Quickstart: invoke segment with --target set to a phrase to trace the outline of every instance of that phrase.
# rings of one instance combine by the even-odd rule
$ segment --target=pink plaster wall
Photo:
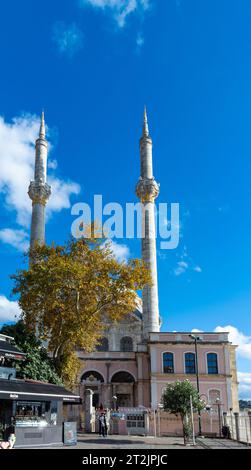
[[[126,371],[132,374],[137,382],[137,366],[136,362],[132,361],[124,362],[126,361],[117,361],[110,363],[109,372],[109,383],[111,380],[113,375],[117,372]],[[107,381],[107,369],[106,362],[110,362],[110,360],[98,361],[90,361],[86,360],[80,374],[80,379],[84,372],[93,371],[97,371],[103,376],[105,384]]]
[[[185,353],[190,352],[195,353],[194,341],[191,340],[188,333],[161,333],[159,334],[151,334],[150,354],[151,360],[152,401],[155,406],[160,403],[163,391],[166,385],[171,382],[188,379],[196,386],[196,374],[185,374]],[[209,403],[209,390],[216,389],[220,391],[222,405],[222,409],[225,411],[231,407],[231,403],[227,391],[227,379],[230,379],[229,362],[229,353],[226,346],[227,334],[204,334],[198,333],[202,340],[198,344],[198,366],[199,376],[200,394],[205,401]],[[174,373],[163,373],[163,352],[173,353],[174,361]],[[218,374],[208,374],[207,363],[207,353],[216,353],[218,360]]]

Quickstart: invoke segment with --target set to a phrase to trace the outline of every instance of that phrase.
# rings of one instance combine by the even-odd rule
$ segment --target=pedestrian
[[[5,449],[12,449],[14,446],[16,440],[15,431],[14,419],[12,416],[10,425],[5,429],[5,441],[1,442],[0,448]]]
[[[105,437],[106,437],[107,433],[107,425],[106,420],[105,413],[101,413],[101,414],[99,418],[99,435]]]

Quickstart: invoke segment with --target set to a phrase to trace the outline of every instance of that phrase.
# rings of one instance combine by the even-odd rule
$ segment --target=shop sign
[[[76,422],[64,422],[64,444],[67,445],[76,445],[77,443],[77,433]]]

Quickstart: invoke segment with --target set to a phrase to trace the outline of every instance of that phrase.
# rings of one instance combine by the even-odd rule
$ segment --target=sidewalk
[[[47,446],[41,448],[64,449],[72,450],[77,449],[86,449],[90,450],[99,449],[175,449],[182,449],[186,450],[195,449],[251,449],[251,447],[246,446],[246,445],[232,440],[212,438],[198,438],[196,442],[196,446],[190,445],[184,446],[183,438],[179,437],[163,437],[141,436],[131,436],[111,435],[105,438],[100,437],[96,434],[90,434],[78,433],[78,443],[74,446],[63,446],[59,447],[53,446]]]
[[[245,444],[229,439],[206,438],[205,438],[198,438],[197,441],[201,447],[202,446],[208,449],[247,449],[251,450],[251,447]]]
[[[183,438],[179,437],[163,437],[143,436],[130,436],[112,435],[105,438],[100,437],[95,434],[78,434],[78,445],[74,448],[89,449],[135,449],[189,449],[194,448],[194,446],[184,446]],[[200,444],[195,447],[197,448],[203,448]]]

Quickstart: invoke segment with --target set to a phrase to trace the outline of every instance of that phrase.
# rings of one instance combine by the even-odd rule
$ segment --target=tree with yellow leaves
[[[31,261],[29,269],[19,271],[11,277],[15,282],[13,293],[19,295],[19,303],[22,313],[22,319],[31,330],[36,331],[37,336],[47,343],[47,347],[53,359],[58,373],[69,387],[74,385],[79,367],[77,352],[80,348],[86,351],[92,351],[102,335],[104,320],[111,322],[117,322],[125,315],[135,310],[137,306],[138,298],[137,291],[141,290],[147,284],[151,283],[150,273],[142,261],[137,259],[131,260],[127,263],[117,261],[111,249],[110,244],[92,239],[81,238],[80,240],[70,240],[65,246],[36,246],[29,254]]]

